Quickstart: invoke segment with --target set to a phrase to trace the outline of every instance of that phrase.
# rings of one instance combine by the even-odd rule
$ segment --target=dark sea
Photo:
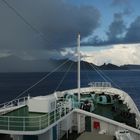
[[[38,81],[48,73],[41,72],[43,73],[0,73],[0,103],[1,103],[12,100],[25,90]],[[118,86],[123,90],[127,92],[133,99],[140,110],[140,71],[136,70],[116,70],[110,71],[112,70],[106,71],[108,70],[102,72],[105,76],[106,74],[107,80],[108,82],[112,82],[113,87],[118,87]],[[21,96],[26,96],[29,94],[31,95],[29,96],[45,95],[50,94],[55,91],[59,91],[73,88],[77,88],[77,73],[75,72],[70,72],[65,75],[65,79],[63,81],[64,72],[56,72],[50,75],[50,76],[35,87],[27,92],[23,95]],[[81,87],[85,87],[89,85],[87,83],[94,82],[104,81],[104,80],[99,74],[94,71],[83,71],[85,72],[81,72]],[[58,83],[62,82],[61,83],[61,84]]]

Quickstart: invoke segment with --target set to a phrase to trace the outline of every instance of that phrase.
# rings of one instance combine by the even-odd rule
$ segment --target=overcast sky
[[[32,60],[36,60],[58,58],[62,59],[71,57],[76,52],[72,50],[76,45],[76,37],[78,32],[82,33],[81,34],[82,40],[82,47],[81,51],[83,60],[100,65],[104,63],[111,63],[119,65],[128,64],[140,64],[140,19],[140,8],[139,10],[140,0],[1,0],[0,3],[0,60],[7,58],[15,57],[29,61]],[[9,65],[11,62],[9,59]]]

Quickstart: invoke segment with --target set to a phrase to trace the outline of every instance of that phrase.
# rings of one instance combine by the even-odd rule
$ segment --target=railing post
[[[26,104],[28,99],[25,97],[24,98],[24,104]]]
[[[25,118],[23,118],[23,131],[25,131]]]
[[[66,106],[65,104],[64,111],[65,116],[66,114]]]
[[[42,126],[41,121],[41,115],[39,118],[39,128],[41,131]]]
[[[56,109],[54,112],[54,123],[56,120]]]
[[[23,105],[25,105],[25,96],[23,99]]]
[[[50,123],[50,113],[48,113],[48,127]]]
[[[9,117],[8,115],[7,119],[8,117],[8,130],[10,129],[10,125],[9,127],[10,123],[9,120],[10,122]]]
[[[61,118],[61,110],[62,110],[60,106],[59,113],[59,118]]]
[[[19,98],[18,101],[17,106],[19,106]]]

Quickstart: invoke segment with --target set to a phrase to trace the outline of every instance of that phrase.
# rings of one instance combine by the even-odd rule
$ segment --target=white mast
[[[78,33],[77,44],[77,62],[78,60],[77,65],[78,74],[77,79],[78,93],[78,102],[80,106],[80,91],[81,93],[80,88],[80,84],[81,86],[80,79],[80,33]],[[81,119],[80,114],[77,115],[78,131],[77,130],[78,134],[81,132],[81,124],[80,119],[81,121],[80,117]]]
[[[80,75],[80,33],[78,33],[77,44],[77,53],[78,57],[77,55],[78,59],[78,65],[77,63],[78,67],[78,77],[77,81],[78,91],[78,101],[80,104],[80,90],[81,86],[80,88],[81,83],[79,82],[81,82]]]

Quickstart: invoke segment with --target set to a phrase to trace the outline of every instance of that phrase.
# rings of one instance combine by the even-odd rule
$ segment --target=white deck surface
[[[90,132],[86,132],[82,134],[76,139],[79,140],[113,140],[113,136],[109,136],[107,135],[101,134]]]

